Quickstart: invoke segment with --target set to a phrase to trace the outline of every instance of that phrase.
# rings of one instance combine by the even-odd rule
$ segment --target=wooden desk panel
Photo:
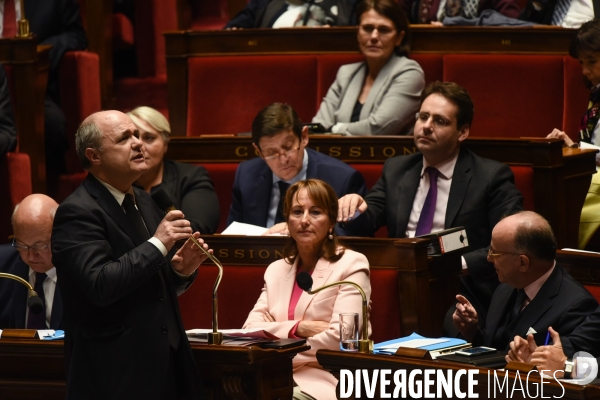
[[[192,343],[192,349],[209,399],[245,398],[250,399],[269,399],[290,398],[293,390],[292,367],[292,359],[298,352],[309,350],[308,346],[282,350],[262,349],[254,347],[209,346]],[[64,352],[64,342],[57,341],[0,339],[0,399],[5,400],[57,400],[65,398],[66,383]]]
[[[370,371],[368,376],[372,376],[372,371],[376,369],[389,369],[393,371],[401,369],[406,370],[407,375],[415,369],[451,370],[456,371],[462,369],[478,369],[479,373],[475,375],[478,383],[474,388],[480,399],[488,399],[488,370],[492,374],[491,378],[493,381],[493,371],[483,367],[474,367],[469,365],[433,360],[422,360],[403,357],[342,352],[329,350],[317,350],[317,358],[319,363],[338,378],[341,369],[348,369],[352,371],[359,369]],[[580,399],[600,399],[600,387],[589,385],[583,386],[563,383],[564,389],[554,381],[544,377],[544,398]],[[539,386],[541,382],[539,375],[534,373],[530,375],[528,389],[532,394],[536,392],[536,384],[539,398]],[[521,390],[515,390],[513,398],[498,394],[495,398],[502,399],[506,398],[517,399],[530,399],[534,397],[526,396]],[[467,377],[463,375],[460,380],[461,391],[465,392],[467,387]],[[515,373],[509,372],[509,386],[512,390],[512,385],[515,378]],[[500,377],[504,379],[504,371],[497,371]],[[377,389],[375,399],[380,399],[380,393]],[[523,377],[523,390],[527,386]],[[391,385],[395,387],[392,380]]]

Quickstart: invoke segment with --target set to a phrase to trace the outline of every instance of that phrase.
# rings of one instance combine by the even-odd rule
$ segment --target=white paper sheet
[[[260,236],[268,230],[267,228],[250,224],[235,222],[235,221],[227,227],[221,234],[224,235],[237,235],[256,236]]]

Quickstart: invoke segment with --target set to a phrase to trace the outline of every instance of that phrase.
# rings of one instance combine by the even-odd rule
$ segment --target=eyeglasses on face
[[[30,246],[23,244],[17,243],[16,238],[13,238],[12,246],[17,250],[23,252],[27,252],[28,254],[30,250],[35,253],[41,253],[46,252],[50,250],[50,244],[42,244]]]
[[[263,154],[263,159],[266,161],[272,161],[276,159],[278,159],[282,156],[288,159],[292,156],[296,154],[300,148],[300,146],[296,146],[289,150],[286,150],[282,152],[270,152],[266,154]]]
[[[442,128],[448,126],[452,123],[452,121],[447,119],[446,118],[439,115],[430,115],[429,113],[423,112],[417,112],[416,115],[416,119],[422,123],[426,123],[429,119],[431,116],[433,126],[437,128]]]
[[[504,255],[521,255],[521,253],[511,252],[497,252],[495,251],[490,247],[488,251],[488,257],[492,260]]]
[[[393,27],[385,26],[376,26],[369,24],[364,24],[366,25],[361,25],[359,26],[359,30],[363,33],[370,35],[376,30],[377,30],[380,36],[387,36],[392,34],[396,31]]]

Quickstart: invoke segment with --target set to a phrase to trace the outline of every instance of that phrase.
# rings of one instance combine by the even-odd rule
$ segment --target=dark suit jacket
[[[590,353],[596,357],[600,357],[600,307],[589,314],[585,320],[570,334],[566,336],[561,336],[561,342],[565,355],[570,358],[577,352],[582,351]]]
[[[566,271],[557,264],[553,272],[542,286],[535,298],[527,305],[513,321],[507,323],[515,303],[514,288],[504,283],[499,286],[493,296],[487,318],[485,332],[483,336],[483,345],[506,350],[516,334],[525,338],[530,326],[538,333],[533,335],[538,346],[544,345],[549,325],[553,327],[561,336],[570,334],[587,316],[596,309],[598,303],[590,293]]]
[[[287,4],[282,0],[250,0],[245,8],[229,21],[224,28],[230,28],[234,27],[243,28],[264,28],[271,27],[278,17],[282,15],[287,8]],[[338,14],[336,26],[340,26],[357,25],[356,16],[354,10],[359,0],[338,0]]]
[[[208,173],[204,167],[189,164],[181,163],[165,159],[162,183],[152,188],[151,193],[153,193],[160,188],[164,189],[171,199],[175,208],[183,211],[186,219],[189,220],[194,231],[198,231],[204,234],[213,234],[218,227],[220,215],[219,202],[211,180]]]
[[[473,304],[481,316],[485,316],[490,300],[499,282],[492,264],[487,262],[487,248],[491,241],[491,233],[493,228],[502,217],[513,214],[522,210],[522,196],[515,186],[512,172],[508,166],[492,160],[481,158],[463,147],[460,151],[455,167],[449,195],[445,223],[445,229],[462,226],[466,228],[470,252],[464,255],[470,274],[462,279],[463,287],[461,291]],[[381,178],[365,198],[368,205],[367,212],[346,224],[345,229],[348,234],[360,236],[372,236],[382,225],[387,225],[389,237],[404,237],[419,184],[423,162],[423,154],[417,153],[412,155],[389,158],[384,165]]]
[[[262,158],[256,158],[240,164],[237,169],[233,188],[232,199],[227,225],[235,221],[261,226],[266,226],[273,183],[271,170]],[[338,197],[351,193],[357,193],[363,196],[366,192],[364,179],[360,173],[346,164],[338,160],[310,149],[306,149],[308,156],[307,178],[316,178],[324,181],[331,185]]]
[[[58,273],[58,280],[63,298],[66,336],[65,349],[68,366],[67,379],[67,399],[158,399],[165,385],[171,349],[167,333],[168,313],[175,313],[181,339],[175,359],[183,393],[179,398],[200,399],[201,385],[188,341],[185,337],[176,298],[192,283],[178,278],[168,261],[155,246],[137,235],[119,204],[105,187],[93,175],[89,174],[81,186],[59,206],[55,218],[52,237],[53,261]],[[147,193],[135,188],[136,202],[149,232],[154,233],[161,219],[161,212]],[[159,270],[164,276],[167,292],[163,292]]]
[[[26,286],[13,280],[7,279],[0,279],[0,329],[22,329],[26,328],[26,309],[28,297],[28,290]],[[29,281],[29,266],[22,261],[18,252],[10,244],[0,245],[0,272],[12,274]],[[62,320],[63,312],[62,301],[59,289],[57,285],[54,295],[51,316],[50,329],[62,329]]]

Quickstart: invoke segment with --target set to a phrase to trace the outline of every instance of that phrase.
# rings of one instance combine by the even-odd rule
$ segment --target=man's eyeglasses
[[[448,126],[453,122],[439,115],[430,115],[429,113],[423,112],[417,112],[416,115],[416,119],[422,123],[426,123],[429,119],[431,116],[433,126],[437,128],[442,128]]]
[[[289,158],[297,153],[301,146],[297,146],[293,148],[280,153],[270,153],[267,155],[263,155],[263,159],[266,161],[271,161],[277,159],[282,156],[289,159]]]
[[[513,255],[520,255],[523,253],[507,252],[496,252],[490,247],[488,251],[488,257],[492,260],[501,256],[510,254]]]
[[[17,243],[15,238],[14,240],[14,237],[13,240],[12,245],[16,250],[29,253],[30,250],[35,253],[42,253],[50,250],[50,248],[51,244],[43,244],[30,246],[22,244]]]

